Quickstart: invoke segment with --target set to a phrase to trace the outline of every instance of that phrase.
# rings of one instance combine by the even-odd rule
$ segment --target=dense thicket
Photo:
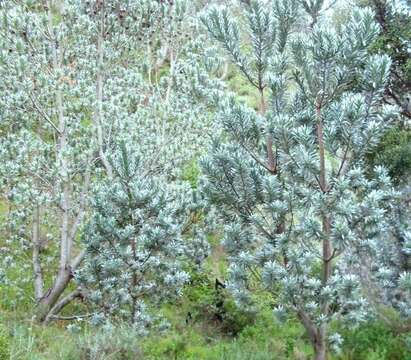
[[[353,348],[352,327],[371,325],[369,333],[356,333],[363,343],[381,323],[397,335],[408,336],[411,315],[410,132],[410,6],[406,1],[244,0],[92,0],[12,0],[0,2],[0,310],[51,328],[57,320],[67,322],[70,333],[88,331],[96,333],[96,344],[86,345],[88,358],[141,356],[144,334],[151,340],[171,326],[179,336],[197,322],[208,341],[221,332],[232,336],[251,332],[250,327],[262,321],[275,340],[285,320],[297,330],[281,349],[280,358],[310,356],[322,360],[344,351],[344,335]],[[0,358],[9,351],[10,341],[0,323]],[[169,358],[184,352],[186,344],[180,343],[166,353]],[[400,347],[403,358],[408,341],[398,340],[391,348]],[[396,358],[381,350],[380,358]],[[367,351],[358,346],[354,357]]]

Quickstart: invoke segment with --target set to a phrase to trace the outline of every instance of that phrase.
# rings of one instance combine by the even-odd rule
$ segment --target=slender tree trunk
[[[166,93],[166,98],[165,100],[166,104],[170,104],[169,103],[171,92],[173,85],[174,80],[175,64],[177,56],[177,54],[174,54],[174,51],[171,47],[170,50],[170,58],[169,56],[170,64],[170,69],[169,80]]]
[[[332,248],[330,239],[331,233],[331,223],[329,215],[324,209],[322,216],[322,231],[323,235],[322,250],[322,263],[323,273],[322,282],[323,286],[326,286],[332,271]],[[317,105],[316,109],[317,131],[317,138],[319,151],[320,165],[319,181],[320,189],[324,194],[328,191],[328,187],[326,175],[325,158],[325,150],[323,128],[321,109],[321,105]],[[314,345],[315,355],[315,360],[325,360],[327,352],[326,337],[327,339],[327,324],[323,323],[318,329],[316,340]],[[323,315],[327,316],[329,312],[329,302],[325,300],[321,307]]]
[[[326,349],[326,340],[325,331],[326,329],[324,324],[319,327],[315,325],[310,317],[306,313],[306,312],[300,309],[297,313],[298,317],[300,321],[304,327],[309,337],[312,346],[314,351],[314,355],[313,360],[327,360]]]
[[[275,174],[277,169],[277,164],[276,157],[273,150],[273,139],[271,134],[267,134],[266,139],[267,164],[267,167],[271,173]],[[264,89],[260,87],[259,91],[260,95],[260,113],[265,116],[266,110],[266,104],[264,94]]]
[[[322,216],[323,244],[323,285],[325,285],[331,275],[331,264],[332,252],[330,239],[331,227],[331,223],[328,215],[325,210]],[[325,159],[325,149],[324,142],[323,127],[321,115],[321,107],[317,105],[316,115],[317,113],[317,135],[319,151],[320,165],[319,184],[321,189],[320,190],[324,193],[328,191],[328,186],[326,178]]]
[[[62,296],[73,276],[74,272],[86,254],[84,250],[73,259],[72,249],[78,229],[83,217],[86,195],[90,181],[92,152],[90,152],[84,179],[84,186],[79,199],[79,209],[75,219],[72,219],[72,189],[68,151],[68,132],[63,103],[62,83],[59,77],[62,72],[63,62],[62,58],[64,51],[62,44],[58,42],[58,37],[55,33],[53,24],[55,20],[54,10],[61,13],[65,2],[48,0],[47,4],[48,12],[48,32],[50,36],[50,45],[51,61],[50,72],[55,73],[55,91],[54,95],[57,124],[52,123],[55,131],[54,135],[56,146],[56,164],[59,170],[60,178],[57,191],[61,194],[59,206],[61,215],[59,247],[60,251],[58,270],[51,287],[43,292],[44,282],[40,259],[40,232],[39,208],[35,209],[33,221],[33,252],[32,256],[33,262],[35,296],[37,304],[34,314],[36,320],[43,323],[48,321],[70,301],[75,297],[76,291],[62,298]],[[42,114],[41,108],[36,109]]]
[[[327,359],[326,350],[326,344],[324,339],[320,339],[322,340],[318,342],[314,345],[314,360],[325,360]]]
[[[59,129],[58,144],[58,159],[61,172],[62,190],[62,197],[60,202],[61,214],[60,241],[60,254],[59,275],[56,280],[55,287],[58,288],[64,281],[68,268],[71,251],[71,240],[69,236],[70,206],[70,180],[67,154],[66,156],[68,142],[67,135],[66,119],[64,113],[62,93],[60,88],[59,79],[57,79],[55,99],[58,118]],[[61,50],[58,51],[54,34],[53,35],[52,48],[53,68],[56,73],[61,69]],[[53,16],[49,7],[49,21],[50,31],[52,31],[53,23]]]
[[[71,240],[69,236],[70,204],[70,179],[68,161],[66,152],[68,143],[67,134],[66,120],[64,112],[62,92],[60,88],[60,79],[56,79],[56,88],[55,99],[58,121],[58,127],[57,164],[60,168],[62,197],[60,201],[61,215],[60,238],[60,270],[63,270],[67,268],[69,262],[71,251]],[[53,30],[53,15],[51,11],[53,3],[49,2],[48,7],[49,29],[52,36],[51,46],[52,54],[52,64],[54,73],[60,73],[62,62],[61,55],[61,50],[58,50],[57,40]]]
[[[60,240],[60,251],[59,270],[52,286],[40,300],[37,307],[35,316],[38,321],[43,322],[51,308],[53,307],[66,288],[72,276],[72,271],[69,263],[71,255],[72,241],[73,240],[69,234],[70,206],[70,180],[68,162],[66,153],[67,151],[67,134],[66,121],[64,113],[62,93],[60,88],[59,79],[57,79],[55,98],[58,121],[58,131],[57,160],[60,167],[62,186],[61,184],[62,195],[60,203],[61,213]],[[57,73],[61,68],[61,50],[58,50],[56,37],[53,31],[53,25],[52,2],[48,1],[48,12],[49,30],[52,36],[51,46],[52,54],[52,64],[54,72]]]
[[[148,81],[151,86],[152,84],[152,65],[151,52],[151,48],[150,41],[148,41],[147,44],[147,52],[148,70]]]
[[[154,79],[155,83],[158,84],[158,81],[159,71],[169,57],[169,54],[171,50],[171,48],[169,44],[165,44],[165,45],[164,49],[166,50],[161,51],[163,48],[160,49],[160,54],[164,53],[164,56],[160,57],[157,58],[153,67]]]
[[[36,205],[34,211],[32,228],[33,226],[32,235],[32,259],[33,263],[34,283],[34,290],[35,298],[36,302],[40,301],[43,295],[43,275],[41,266],[40,255],[40,246],[41,248],[40,239],[40,209],[38,205]]]
[[[103,71],[104,63],[104,42],[105,30],[104,21],[105,17],[104,10],[104,0],[100,2],[100,26],[99,31],[97,37],[97,70],[96,89],[97,105],[94,114],[94,120],[97,134],[97,138],[99,150],[99,155],[109,177],[112,178],[112,168],[110,163],[107,158],[104,150],[103,131],[103,89],[104,75]]]

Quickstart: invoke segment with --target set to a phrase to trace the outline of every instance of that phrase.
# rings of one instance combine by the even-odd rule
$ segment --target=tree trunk
[[[43,324],[48,324],[52,319],[56,317],[56,313],[57,314],[68,304],[77,297],[81,297],[82,296],[82,292],[80,288],[77,288],[77,289],[70,293],[66,296],[60,300],[49,310],[47,315],[43,322],[45,323]]]
[[[322,249],[322,264],[323,276],[322,281],[323,287],[327,286],[328,281],[332,273],[332,265],[331,261],[333,256],[331,240],[330,241],[331,233],[331,222],[330,217],[325,208],[322,217],[322,230],[323,234]],[[320,167],[319,181],[320,189],[323,193],[329,192],[326,174],[325,159],[325,151],[323,127],[321,112],[321,105],[319,104],[316,109],[317,123],[317,134],[319,151]],[[314,344],[315,360],[326,360],[326,350],[327,324],[323,323],[318,329]],[[329,313],[329,301],[323,301],[321,308],[323,315],[327,316]]]
[[[170,50],[170,58],[169,56],[170,64],[170,68],[169,79],[167,88],[165,101],[167,105],[169,105],[169,101],[174,80],[175,67],[176,57],[177,59],[177,54],[175,54],[173,49],[171,47]]]
[[[320,340],[314,346],[314,360],[326,360],[327,358],[326,351],[326,347],[324,339]]]
[[[103,72],[104,66],[104,46],[105,26],[104,21],[105,17],[104,6],[104,1],[101,1],[100,4],[100,24],[99,31],[97,37],[97,61],[96,94],[97,102],[93,117],[96,129],[98,146],[99,148],[99,155],[105,169],[106,169],[107,175],[111,178],[113,174],[112,166],[107,158],[104,148],[103,133],[103,96],[104,76]]]
[[[82,252],[78,254],[71,264],[64,267],[60,267],[59,271],[55,280],[52,286],[44,295],[40,300],[36,309],[35,314],[35,319],[39,322],[45,322],[52,309],[62,309],[57,306],[56,308],[54,307],[58,304],[59,300],[66,289],[73,276],[73,272],[77,269],[83,259],[85,255],[85,249]],[[56,314],[56,311],[53,311],[52,315]],[[62,301],[64,302],[64,298]]]
[[[276,174],[277,170],[277,160],[273,150],[273,139],[271,134],[267,134],[266,141],[267,163],[266,167],[272,174]],[[260,112],[263,116],[264,115],[266,114],[267,108],[264,95],[264,88],[260,87],[259,89],[260,97]]]
[[[314,351],[314,355],[313,360],[326,360],[327,356],[326,355],[327,351],[326,342],[326,324],[322,324],[321,326],[316,326],[308,314],[304,310],[300,309],[297,312],[297,316],[304,327],[308,335]]]
[[[73,259],[72,249],[76,234],[84,214],[84,202],[90,179],[90,166],[91,156],[88,160],[83,189],[80,196],[79,210],[74,221],[71,216],[72,210],[72,189],[69,158],[67,154],[69,146],[69,142],[62,90],[59,83],[60,79],[56,78],[55,103],[55,110],[58,121],[58,126],[54,126],[57,136],[56,161],[61,171],[61,182],[57,190],[62,194],[60,201],[61,217],[59,246],[60,250],[59,268],[53,283],[47,291],[43,292],[43,280],[39,252],[40,248],[39,227],[39,208],[35,209],[33,224],[33,262],[35,293],[37,304],[34,314],[36,321],[44,323],[74,297],[69,295],[60,300],[73,276],[73,274],[85,256],[84,250]],[[52,69],[56,76],[63,69],[62,50],[58,41],[58,37],[55,33],[53,27],[54,16],[51,10],[55,8],[61,13],[63,3],[50,0],[47,2],[51,52],[52,60]]]
[[[34,211],[32,229],[33,227],[32,236],[32,258],[33,264],[34,284],[34,288],[35,298],[36,302],[41,301],[40,300],[43,295],[43,276],[40,259],[40,214],[40,210],[38,205],[36,205]]]
[[[58,131],[57,160],[61,169],[62,179],[61,189],[62,196],[60,201],[61,215],[60,238],[60,251],[59,270],[52,286],[39,300],[35,313],[35,317],[39,322],[43,322],[46,318],[50,310],[56,303],[66,288],[72,276],[71,266],[69,262],[71,257],[72,239],[69,235],[70,209],[70,182],[68,161],[66,153],[68,145],[66,119],[64,114],[63,99],[62,92],[58,84],[56,84],[55,103],[58,120]],[[58,48],[58,44],[53,29],[52,1],[48,1],[48,18],[51,35],[51,42],[52,64],[54,72],[60,71],[62,65],[61,52]]]
[[[35,317],[38,322],[42,322],[45,320],[51,309],[57,302],[67,286],[72,277],[72,274],[70,266],[60,269],[54,282],[52,286],[40,300],[36,309]]]

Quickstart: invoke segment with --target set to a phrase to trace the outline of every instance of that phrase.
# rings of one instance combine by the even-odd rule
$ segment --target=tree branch
[[[78,288],[70,293],[64,297],[53,306],[50,310],[47,316],[44,321],[45,324],[48,324],[56,314],[57,314],[68,304],[76,298],[82,296],[82,292],[80,288]]]

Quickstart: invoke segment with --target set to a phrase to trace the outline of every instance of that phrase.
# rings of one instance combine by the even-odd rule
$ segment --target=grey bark
[[[34,291],[36,303],[40,300],[43,294],[43,276],[40,259],[40,250],[41,246],[40,235],[40,209],[38,205],[34,209],[32,229],[32,260],[33,264],[34,284]]]

